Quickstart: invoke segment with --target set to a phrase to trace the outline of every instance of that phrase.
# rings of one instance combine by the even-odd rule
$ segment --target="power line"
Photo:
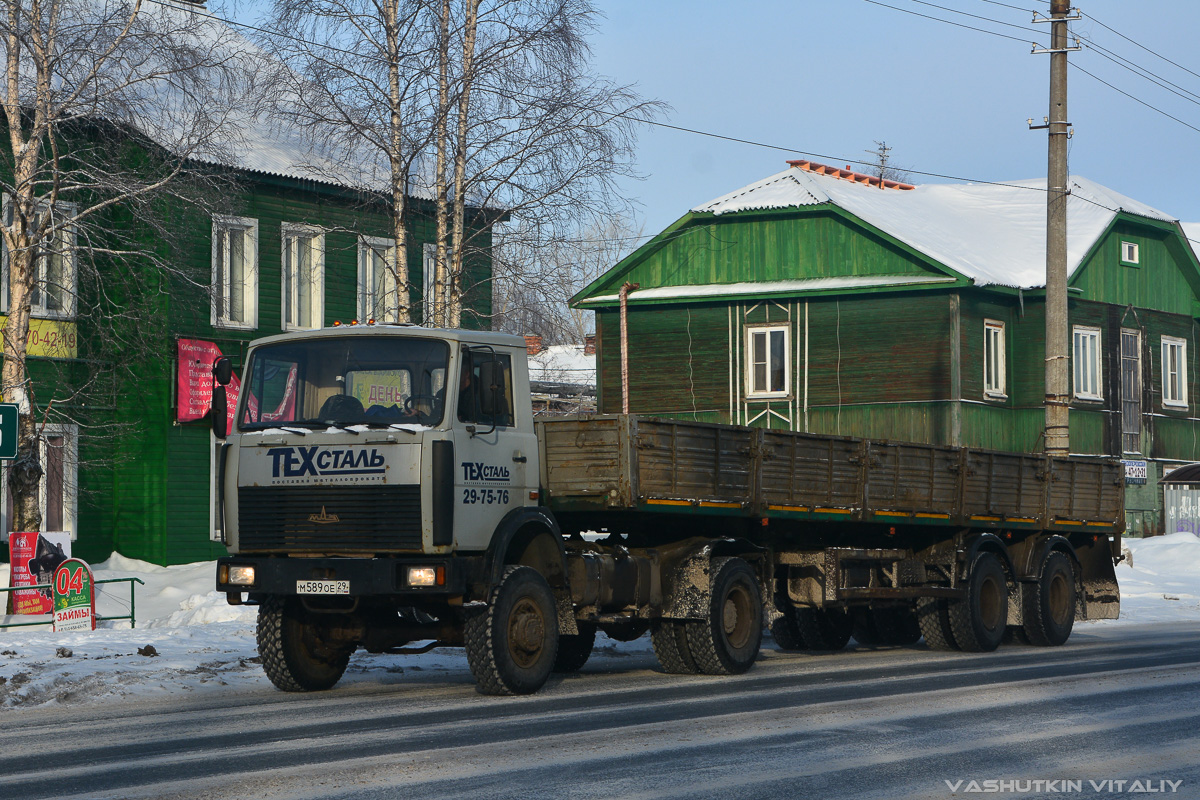
[[[1030,38],[1020,38],[997,32],[952,21],[887,4],[876,0],[862,0],[868,3],[926,19],[978,32],[989,34],[997,37],[1029,44]],[[1009,25],[1007,23],[991,20],[1000,24]],[[1031,31],[1042,35],[1039,31]]]
[[[1200,79],[1200,73],[1195,72],[1149,48],[1144,46],[1138,42],[1110,27],[1098,19],[1091,15],[1080,12],[1081,15],[1091,20],[1102,27],[1139,48]]]
[[[1083,68],[1074,62],[1070,62],[1072,67],[1122,95],[1199,133],[1200,133],[1200,128],[1192,125],[1123,90],[1104,80]]]

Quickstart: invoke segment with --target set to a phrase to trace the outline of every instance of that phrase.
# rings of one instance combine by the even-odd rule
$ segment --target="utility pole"
[[[1068,47],[1068,21],[1080,16],[1070,17],[1070,0],[1051,0],[1051,15],[1049,19],[1035,15],[1034,22],[1051,22],[1051,45],[1049,49],[1034,48],[1033,52],[1051,54],[1049,115],[1044,126],[1049,133],[1047,185],[1045,365],[1045,453],[1063,457],[1069,453],[1069,348],[1067,294],[1067,211],[1068,187],[1067,150],[1069,134],[1067,111],[1067,53],[1080,47]]]

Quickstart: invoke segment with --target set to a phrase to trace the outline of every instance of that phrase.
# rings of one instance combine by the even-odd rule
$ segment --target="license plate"
[[[345,580],[299,580],[296,585],[296,594],[341,594],[348,595],[350,591],[350,582]]]

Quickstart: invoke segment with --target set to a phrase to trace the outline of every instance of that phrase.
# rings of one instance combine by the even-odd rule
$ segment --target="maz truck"
[[[232,604],[258,604],[258,649],[269,680],[287,692],[334,687],[358,647],[373,653],[411,653],[461,645],[481,693],[535,693],[554,671],[577,671],[589,658],[597,630],[621,641],[648,634],[665,672],[737,675],[753,666],[766,627],[780,649],[838,650],[853,636],[866,643],[909,644],[923,637],[930,648],[990,652],[1008,638],[1050,647],[1066,642],[1076,619],[1116,618],[1120,602],[1114,569],[1124,523],[1122,466],[1110,459],[997,452],[628,415],[593,415],[540,420],[533,416],[524,341],[508,334],[395,325],[358,324],[260,338],[249,349],[231,430],[226,432],[225,391],[214,391],[214,429],[224,440],[219,463],[223,536],[230,555],[218,561],[216,584]],[[214,365],[218,385],[232,380],[229,360]]]

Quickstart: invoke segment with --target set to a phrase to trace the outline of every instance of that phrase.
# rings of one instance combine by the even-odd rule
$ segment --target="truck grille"
[[[239,550],[243,552],[263,550],[297,552],[353,551],[374,552],[422,550],[420,485],[402,485],[358,488],[312,486],[296,487],[239,487]]]

